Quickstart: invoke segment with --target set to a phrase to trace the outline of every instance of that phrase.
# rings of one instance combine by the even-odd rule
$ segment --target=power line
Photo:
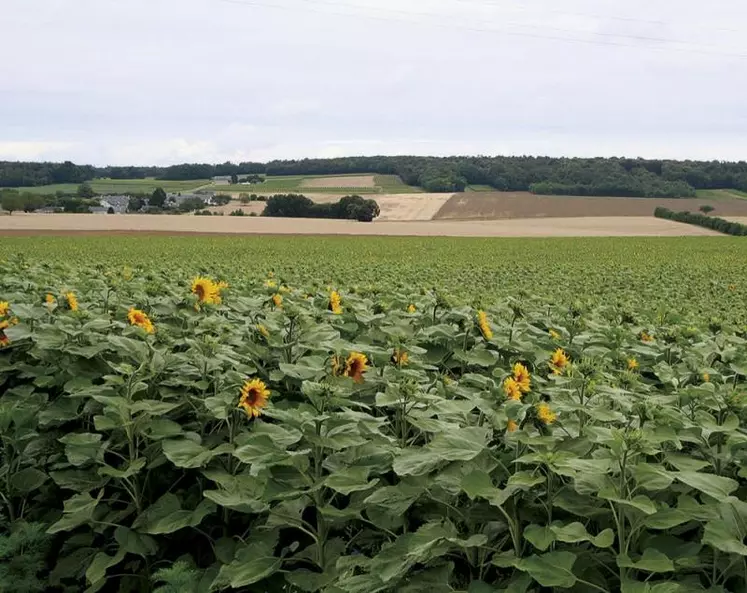
[[[484,33],[500,33],[513,36],[566,42],[629,48],[691,53],[695,54],[738,58],[743,59],[747,58],[747,53],[735,53],[719,51],[703,51],[695,48],[662,46],[643,46],[613,41],[593,40],[515,31],[497,28],[482,28],[452,23],[446,24],[434,22],[422,22],[350,12],[336,12],[311,8],[302,8],[268,3],[260,0],[216,0],[228,4],[252,6],[291,11],[301,11],[330,15],[358,18],[388,22],[394,22],[438,27],[450,30],[456,29]],[[687,42],[663,38],[617,34],[609,34],[548,27],[533,27],[564,32],[597,36],[604,38],[617,37],[682,45],[687,45]],[[384,11],[416,17],[423,16],[440,18],[444,16],[431,13],[417,13],[409,11],[401,11],[393,9],[382,9],[360,5],[352,6],[327,0],[296,0],[311,4],[321,4],[349,8],[362,8],[368,10]],[[504,23],[512,26],[529,27],[533,26],[519,23]],[[698,44],[702,47],[718,48],[721,46]]]

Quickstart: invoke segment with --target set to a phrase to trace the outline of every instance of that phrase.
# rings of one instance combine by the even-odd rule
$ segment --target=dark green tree
[[[160,208],[163,208],[166,202],[167,198],[167,194],[162,187],[157,187],[153,192],[149,199],[149,206]]]
[[[83,198],[89,199],[95,197],[96,194],[91,186],[88,182],[83,182],[78,188],[77,193],[78,197]]]
[[[2,209],[8,211],[12,216],[12,212],[20,210],[23,208],[23,201],[20,195],[16,192],[5,192],[0,200],[0,206],[2,206]]]

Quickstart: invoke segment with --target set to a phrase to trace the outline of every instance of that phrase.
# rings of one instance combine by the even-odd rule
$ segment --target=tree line
[[[379,204],[373,199],[366,199],[357,195],[346,196],[333,203],[316,203],[304,195],[294,194],[278,194],[268,198],[262,216],[273,217],[308,218],[319,218],[357,220],[363,222],[370,222],[380,214]]]
[[[370,173],[399,175],[406,184],[417,186],[432,192],[459,192],[471,185],[487,185],[499,191],[530,191],[540,194],[664,197],[692,197],[697,189],[733,189],[747,191],[747,162],[658,160],[654,159],[604,158],[500,157],[454,157],[374,156],[324,159],[278,160],[262,163],[183,164],[166,167],[95,167],[70,163],[38,163],[0,162],[0,186],[15,187],[64,183],[76,183],[100,177],[121,178],[138,178],[153,177],[164,180],[190,180],[210,178],[216,176],[261,175],[325,175]]]
[[[747,225],[717,217],[699,213],[692,213],[688,211],[675,212],[669,209],[661,207],[657,207],[654,212],[655,217],[696,225],[707,228],[730,235],[741,236],[747,236]]]

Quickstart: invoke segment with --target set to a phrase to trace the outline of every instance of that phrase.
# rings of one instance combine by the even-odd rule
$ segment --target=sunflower
[[[2,348],[6,347],[10,344],[10,340],[4,333],[0,332],[0,348]]]
[[[410,304],[407,309],[407,311],[409,314],[413,314],[416,312],[416,308],[414,304]]]
[[[53,307],[56,303],[56,299],[55,298],[51,293],[47,293],[45,297],[44,301],[47,307],[49,308]]]
[[[343,374],[344,370],[344,365],[343,361],[341,357],[337,355],[333,355],[330,360],[331,364],[331,372],[333,376],[339,376]]]
[[[134,308],[130,308],[128,314],[128,319],[131,325],[137,326],[143,329],[146,333],[150,334],[154,333],[155,329],[147,314],[140,310]]]
[[[275,307],[280,308],[282,308],[283,304],[283,296],[278,293],[277,293],[272,296],[272,301]]]
[[[480,330],[483,336],[487,340],[493,339],[493,333],[489,323],[487,315],[484,311],[480,310],[477,314],[478,324]]]
[[[508,433],[512,433],[516,431],[518,428],[518,424],[513,420],[508,419],[507,425],[506,429]]]
[[[639,365],[638,361],[634,358],[630,358],[627,362],[627,367],[629,371],[634,371],[638,369],[640,365]]]
[[[277,288],[277,282],[273,280],[266,280],[264,284],[265,287],[268,288]]]
[[[555,422],[557,418],[557,414],[553,412],[549,406],[545,403],[539,403],[536,408],[537,412],[537,416],[540,421],[546,425],[549,425]]]
[[[5,317],[8,313],[10,308],[10,304],[6,301],[2,301],[1,303],[0,301],[0,317]]]
[[[639,337],[642,342],[649,343],[654,341],[654,337],[646,332],[647,331],[642,331],[639,335]]]
[[[264,382],[259,379],[254,379],[246,381],[240,391],[240,397],[238,407],[244,409],[248,417],[256,417],[260,416],[262,408],[266,406],[270,393]]]
[[[403,366],[407,366],[409,363],[409,356],[407,352],[399,348],[395,349],[391,359],[392,364],[402,367]]]
[[[204,277],[197,277],[193,279],[191,287],[191,292],[197,296],[199,303],[208,304],[216,304],[216,299],[220,300],[220,290],[217,284],[208,278]]]
[[[122,273],[122,277],[127,281],[131,280],[133,277],[133,269],[129,266],[124,266]]]
[[[79,305],[78,300],[74,292],[68,292],[63,296],[65,296],[69,310],[74,311],[79,311]]]
[[[6,319],[7,320],[4,320],[0,321],[0,332],[1,332],[6,329],[11,325],[11,321]]]
[[[504,381],[503,385],[503,389],[506,396],[509,400],[520,401],[522,397],[522,393],[521,388],[518,382],[512,377],[507,377]]]
[[[270,334],[267,328],[262,324],[258,324],[256,328],[259,334],[263,336],[265,339],[269,338]]]
[[[522,393],[528,393],[531,389],[531,376],[527,368],[521,363],[517,362],[513,368],[513,377],[520,389]]]
[[[710,382],[711,378],[709,373],[705,372],[702,374],[702,378],[703,382],[708,383]]]
[[[353,379],[357,383],[361,383],[364,381],[363,374],[368,368],[367,364],[368,360],[365,354],[357,352],[351,352],[346,361],[345,375]]]
[[[561,336],[556,330],[552,329],[550,329],[548,333],[552,340],[558,340],[562,337]]]
[[[559,348],[552,354],[549,364],[554,374],[558,375],[562,374],[563,371],[569,362],[569,358],[563,349]]]
[[[333,314],[338,315],[342,314],[343,310],[341,306],[341,298],[340,294],[336,291],[331,291],[329,299],[329,309]]]

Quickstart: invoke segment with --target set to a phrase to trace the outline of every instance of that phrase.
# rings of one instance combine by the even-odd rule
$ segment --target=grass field
[[[153,237],[135,236],[0,238],[0,423],[3,448],[0,460],[0,589],[10,591],[103,591],[204,593],[230,590],[294,593],[726,593],[746,590],[747,461],[747,243],[743,238],[515,240],[412,238]]]
[[[174,193],[190,191],[209,184],[211,180],[177,181],[162,181],[149,178],[150,179],[131,179],[127,180],[97,179],[89,182],[95,193],[105,194],[151,193],[158,187],[162,187],[165,191]],[[57,184],[51,185],[21,188],[12,188],[21,191],[27,191],[39,194],[53,194],[59,191],[73,193],[77,191],[79,184]]]
[[[364,195],[371,194],[418,193],[423,189],[405,185],[398,176],[390,175],[374,175],[374,187],[361,187],[356,183],[346,187],[344,181],[346,177],[358,179],[366,174],[351,174],[344,175],[268,176],[264,183],[248,185],[221,185],[215,184],[210,187],[210,191],[232,193],[255,193],[259,194],[280,193],[314,193],[337,194],[355,194]],[[316,185],[309,187],[307,182],[318,179],[326,179],[335,180],[328,186]]]
[[[747,199],[747,192],[733,189],[724,189],[720,190],[697,190],[697,197],[702,198],[715,200]]]

